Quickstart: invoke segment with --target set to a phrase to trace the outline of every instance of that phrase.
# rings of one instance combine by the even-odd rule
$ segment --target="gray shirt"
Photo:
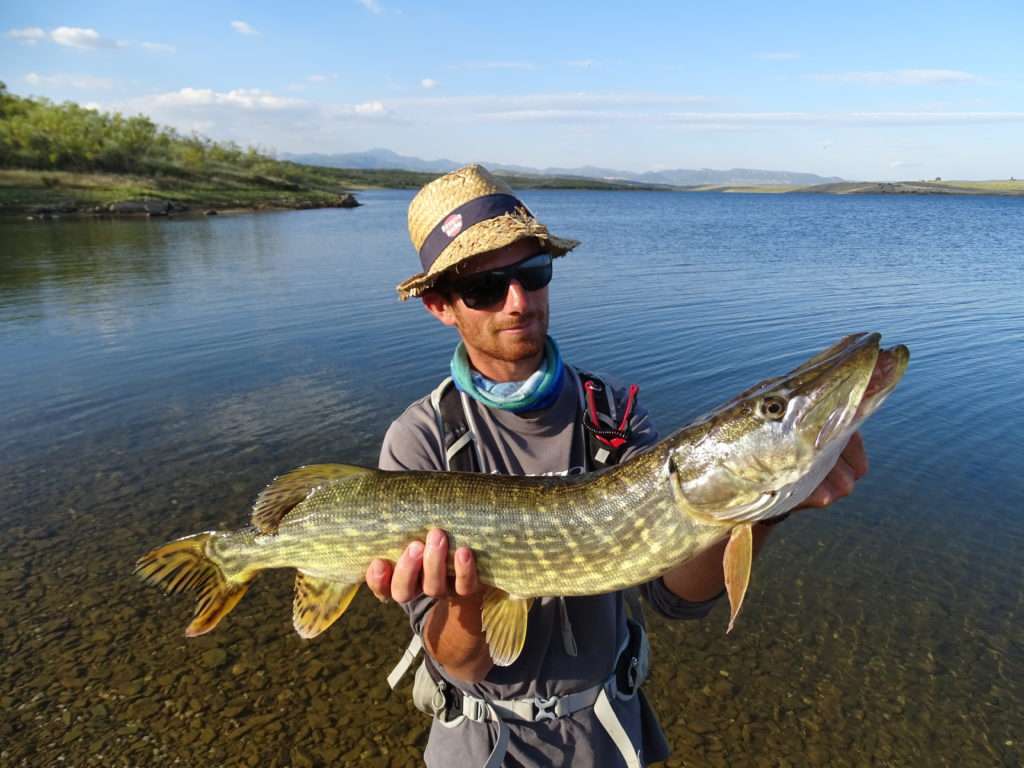
[[[603,683],[613,673],[619,648],[626,637],[626,610],[622,593],[564,598],[567,616],[563,617],[559,598],[536,599],[530,613],[525,648],[511,667],[496,667],[478,685],[456,684],[464,690],[483,699],[504,700],[568,694]],[[527,416],[491,409],[463,395],[476,439],[482,471],[514,475],[568,474],[585,472],[585,439],[578,416],[582,413],[581,387],[577,376],[568,367],[561,393],[552,407]],[[565,717],[533,723],[513,722],[505,766],[622,766],[621,756],[590,708]],[[412,404],[387,430],[378,466],[386,470],[444,470],[443,439],[428,395]],[[434,719],[424,757],[428,766],[483,766],[497,738],[497,725],[463,719],[449,726]],[[642,695],[614,703],[616,714],[645,763],[664,760],[670,751],[652,710]],[[643,586],[642,591],[653,609],[671,618],[702,618],[715,601],[696,604],[677,598],[660,579]],[[631,441],[620,462],[656,443],[658,436],[645,410],[637,403],[630,417]],[[419,635],[433,599],[423,596],[406,605],[413,630]],[[575,656],[570,654],[564,636],[569,628],[578,648]],[[626,398],[622,388],[615,388],[615,402],[620,409]],[[455,684],[438,663],[441,674]]]

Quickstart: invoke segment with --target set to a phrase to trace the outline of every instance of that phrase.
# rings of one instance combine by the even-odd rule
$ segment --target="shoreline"
[[[438,174],[386,171],[367,171],[295,166],[302,171],[298,181],[263,176],[245,175],[223,172],[186,176],[164,176],[23,169],[0,169],[0,216],[37,216],[44,219],[62,216],[150,216],[179,215],[186,212],[288,210],[359,207],[354,192],[371,189],[418,189]],[[527,177],[503,176],[514,188],[663,191],[678,191],[682,188],[565,177]]]
[[[359,207],[360,203],[351,190],[417,188],[436,175],[387,171],[373,172],[330,169],[331,179],[317,178],[322,183],[302,184],[264,177],[233,178],[225,175],[179,178],[15,169],[0,169],[0,218],[23,216],[35,221],[62,218],[99,218],[196,216],[294,210]],[[650,191],[729,194],[918,195],[1024,197],[1024,181],[1013,179],[998,181],[958,181],[840,182],[817,185],[710,185],[674,187],[617,183],[572,177],[506,177],[514,189],[571,189],[617,191]]]

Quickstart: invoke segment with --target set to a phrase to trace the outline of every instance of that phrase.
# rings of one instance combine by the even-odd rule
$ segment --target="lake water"
[[[307,462],[373,463],[388,422],[443,377],[455,338],[413,302],[398,303],[392,287],[417,269],[404,227],[409,191],[363,192],[363,208],[167,220],[0,222],[0,623],[4,672],[0,680],[0,763],[7,765],[414,765],[425,740],[427,720],[410,706],[407,688],[389,696],[383,679],[409,637],[401,613],[362,594],[342,621],[314,642],[301,641],[291,629],[291,573],[266,574],[216,633],[185,642],[191,598],[167,598],[132,577],[133,561],[149,547],[204,528],[241,526],[253,497],[272,476]],[[727,638],[723,606],[701,623],[652,622],[656,666],[648,689],[676,752],[669,765],[893,765],[1018,766],[1024,755],[1024,201],[1010,198],[857,197],[526,191],[523,198],[556,232],[585,242],[555,267],[551,329],[569,360],[641,385],[641,397],[665,434],[762,378],[780,373],[850,331],[873,330],[913,351],[905,381],[863,431],[873,467],[854,495],[827,511],[801,513],[779,528],[758,563],[741,620]]]

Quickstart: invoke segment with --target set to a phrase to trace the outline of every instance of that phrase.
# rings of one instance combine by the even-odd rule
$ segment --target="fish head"
[[[678,506],[703,522],[731,525],[768,519],[783,514],[804,500],[833,468],[848,440],[864,420],[875,412],[902,377],[910,357],[905,345],[882,350],[878,333],[862,333],[848,336],[785,375],[760,382],[710,414],[699,423],[678,433],[669,458],[670,480]]]

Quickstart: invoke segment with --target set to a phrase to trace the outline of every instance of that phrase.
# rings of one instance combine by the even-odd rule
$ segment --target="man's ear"
[[[451,303],[445,295],[437,291],[431,290],[427,290],[420,296],[425,309],[445,325],[452,326],[456,324],[456,318]]]

